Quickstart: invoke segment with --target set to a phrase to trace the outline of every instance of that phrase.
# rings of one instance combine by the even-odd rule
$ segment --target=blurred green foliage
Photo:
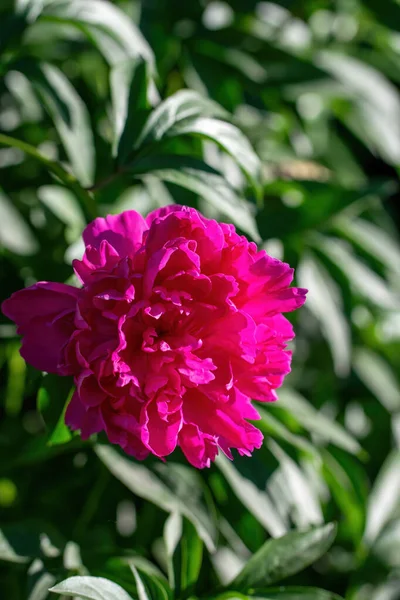
[[[51,596],[50,587],[61,596],[139,600],[196,597],[334,600],[337,594],[349,600],[400,600],[400,265],[398,171],[400,160],[400,4],[395,0],[210,1],[135,0],[3,0],[0,9],[0,282],[2,298],[38,280],[67,281],[71,276],[71,260],[81,252],[80,235],[85,223],[95,215],[133,208],[144,214],[158,206],[175,202],[196,206],[208,216],[230,222],[272,254],[296,267],[298,284],[311,290],[306,306],[295,315],[296,339],[293,369],[276,405],[261,407],[265,446],[250,459],[237,457],[233,463],[221,458],[208,472],[194,472],[176,452],[165,465],[153,460],[136,463],[99,441],[97,446],[69,434],[60,420],[70,389],[24,365],[13,325],[0,315],[0,590],[3,598],[41,600]],[[337,522],[337,536],[333,542],[332,520]]]

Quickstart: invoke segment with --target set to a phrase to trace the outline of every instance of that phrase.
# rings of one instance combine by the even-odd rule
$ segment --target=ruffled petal
[[[197,426],[193,424],[184,424],[179,434],[179,444],[188,461],[195,467],[201,469],[201,468],[210,467],[211,464],[215,459],[218,453],[218,446],[213,436],[207,435],[201,432]]]
[[[142,410],[141,427],[141,439],[143,443],[152,453],[161,458],[171,454],[176,447],[178,442],[178,435],[182,425],[182,414],[180,410],[175,411],[169,414],[167,413],[163,414],[163,406],[160,406],[161,402],[156,400],[152,400]],[[167,402],[164,409],[168,410]]]
[[[77,301],[80,291],[76,288],[61,283],[39,282],[32,286],[14,293],[10,298],[4,301],[1,308],[3,313],[17,324],[17,331],[23,338],[21,356],[36,369],[47,372],[65,374],[62,370],[63,357],[62,352],[74,330],[74,317]]]
[[[83,238],[86,246],[92,246],[99,249],[101,242],[105,240],[117,251],[120,256],[132,256],[142,243],[143,233],[149,228],[142,216],[134,210],[130,210],[117,215],[110,215],[105,218],[97,218],[86,227],[83,233]]]

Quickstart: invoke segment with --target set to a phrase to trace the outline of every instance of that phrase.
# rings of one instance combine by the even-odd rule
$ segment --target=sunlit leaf
[[[51,212],[74,232],[80,235],[86,224],[83,212],[75,196],[71,191],[64,187],[56,185],[47,185],[39,188],[37,194],[39,199]]]
[[[198,117],[213,116],[222,117],[227,114],[220,106],[211,100],[202,96],[195,92],[190,90],[181,90],[163,102],[155,109],[151,113],[134,145],[134,150],[143,145],[160,141],[171,132],[172,128],[184,123],[188,120],[192,121]]]
[[[51,539],[45,531],[49,528],[41,522],[37,523],[26,521],[13,524],[8,524],[2,527],[0,531],[0,560],[13,563],[27,563],[33,558],[44,557],[54,557],[59,555],[60,551],[54,544],[52,540],[56,538],[53,531],[50,531]],[[57,536],[57,542],[59,541]]]
[[[83,186],[90,186],[93,182],[95,164],[94,143],[89,114],[85,104],[67,78],[58,68],[49,64],[43,64],[40,68],[34,69],[27,74],[32,78],[34,86],[37,90],[46,108],[51,116],[63,144],[74,174]]]
[[[69,597],[81,598],[85,600],[110,600],[132,600],[132,598],[117,584],[107,579],[101,577],[81,576],[74,576],[63,581],[50,588],[50,592]]]
[[[353,361],[354,368],[358,376],[365,385],[376,397],[389,412],[394,412],[400,410],[400,384],[397,380],[387,361],[368,348],[360,348],[355,349]]]
[[[352,472],[348,464],[342,465],[329,450],[324,450],[322,454],[324,461],[324,479],[329,488],[332,495],[340,509],[346,524],[346,528],[354,543],[358,544],[362,537],[365,524],[365,518],[366,510],[363,486],[359,485],[359,481],[352,478]]]
[[[26,600],[45,600],[49,595],[49,588],[55,583],[56,579],[53,574],[49,573],[44,566],[43,562],[39,559],[36,559],[30,566],[28,572],[28,580],[29,594]]]
[[[292,532],[280,538],[267,541],[248,562],[240,573],[229,586],[235,589],[245,590],[264,587],[290,576],[302,570],[317,560],[332,544],[336,534],[336,529],[333,523],[303,532]]]
[[[113,107],[114,137],[113,152],[118,158],[118,163],[123,163],[131,150],[142,127],[143,121],[146,117],[150,108],[149,97],[149,90],[150,82],[148,65],[144,60],[132,59],[114,66],[110,75],[110,84]]]
[[[267,410],[258,405],[257,409],[262,419],[256,424],[265,435],[272,436],[285,442],[300,450],[305,452],[313,456],[318,456],[318,449],[304,437],[292,433],[280,420],[275,417]]]
[[[33,254],[37,252],[38,246],[37,242],[30,228],[25,221],[21,214],[14,206],[11,201],[0,188],[0,245],[17,254],[24,256]]]
[[[171,600],[171,595],[169,590],[166,585],[163,585],[159,579],[144,572],[140,572],[132,563],[131,568],[135,579],[138,598],[138,600]]]
[[[172,513],[165,524],[164,535],[168,559],[169,580],[176,596],[190,592],[197,582],[202,562],[202,555],[203,545],[201,540],[198,536],[194,527],[190,522],[182,518],[179,513]]]
[[[319,238],[316,246],[325,253],[343,272],[348,277],[351,287],[359,294],[369,301],[374,303],[380,307],[390,309],[398,309],[400,306],[400,300],[396,294],[390,287],[387,282],[378,275],[361,260],[353,254],[342,240],[330,238],[325,239]]]
[[[372,256],[379,259],[389,271],[391,270],[397,273],[400,271],[400,244],[385,230],[364,219],[342,219],[337,222],[337,228]]]
[[[267,493],[256,486],[251,480],[244,477],[237,469],[234,464],[224,457],[220,455],[215,462],[227,480],[236,495],[243,504],[273,537],[281,536],[287,531],[286,526],[279,515]]]
[[[200,117],[195,119],[188,119],[172,127],[167,133],[168,137],[172,137],[180,135],[194,135],[214,142],[233,157],[254,186],[256,190],[260,191],[260,161],[247,139],[238,128],[231,124],[217,119]]]
[[[370,66],[355,58],[342,53],[325,50],[316,54],[316,64],[326,70],[340,81],[351,96],[356,96],[355,110],[344,120],[366,143],[370,143],[372,148],[376,148],[387,161],[398,166],[400,159],[400,141],[396,133],[400,125],[400,99],[396,88],[380,73]],[[355,117],[355,111],[358,111],[358,118]]]
[[[99,49],[110,64],[115,64],[130,57],[136,57],[140,56],[149,61],[153,61],[153,54],[151,49],[142,34],[132,21],[116,6],[104,0],[42,0],[44,5],[40,19],[57,23],[73,25],[83,32]],[[30,0],[32,4],[36,0]]]
[[[324,520],[320,503],[318,497],[300,466],[273,440],[268,440],[268,446],[274,455],[279,462],[279,471],[281,487],[281,495],[288,499],[291,506],[291,515],[293,521],[300,530],[310,526],[323,524]]]
[[[13,546],[12,540],[10,541],[4,532],[0,530],[0,560],[16,563],[25,563],[29,561],[29,556],[25,556],[22,554],[20,554],[21,550],[17,551]]]
[[[192,522],[201,538],[210,550],[214,549],[215,545],[214,539],[215,535],[214,527],[210,517],[198,504],[185,501],[175,494],[171,490],[157,475],[144,466],[123,457],[110,447],[98,445],[95,450],[97,454],[113,475],[117,478],[135,494],[149,501],[154,503],[167,512],[178,512],[185,516]]]
[[[187,157],[173,155],[142,159],[132,166],[132,172],[137,176],[148,173],[166,182],[188,189],[203,198],[236,225],[256,241],[260,241],[260,238],[251,205],[238,197],[236,193],[219,173],[201,161]]]
[[[359,444],[355,438],[336,422],[331,420],[316,409],[299,394],[293,390],[286,388],[280,391],[279,402],[280,407],[287,409],[300,424],[307,430],[317,435],[328,442],[336,445],[352,453],[356,454],[360,452],[361,448]]]
[[[369,498],[368,504],[366,524],[364,538],[368,545],[372,545],[379,535],[382,529],[399,505],[400,499],[400,451],[394,450],[386,459],[375,482]]]
[[[314,256],[306,253],[298,270],[299,285],[309,290],[306,307],[315,315],[321,325],[322,331],[327,340],[331,350],[335,366],[335,370],[338,375],[343,376],[348,374],[351,362],[351,338],[349,325],[343,313],[342,300],[340,296],[340,291],[336,283],[330,276],[326,269],[322,266]]]

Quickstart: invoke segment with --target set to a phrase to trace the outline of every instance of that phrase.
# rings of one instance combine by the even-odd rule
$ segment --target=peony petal
[[[215,459],[218,453],[218,446],[213,437],[202,433],[196,425],[190,424],[184,424],[179,434],[179,444],[188,461],[195,467],[198,468],[210,467],[211,464]]]
[[[155,219],[161,220],[173,212],[182,212],[183,207],[179,205],[170,205],[168,206],[161,207],[149,213],[149,214],[146,218],[146,223],[149,228]]]
[[[182,426],[182,415],[180,410],[161,418],[157,405],[159,401],[152,400],[142,409],[141,422],[142,427],[141,434],[141,439],[144,445],[154,454],[159,457],[164,457],[173,452],[177,445],[179,432]]]
[[[142,243],[143,233],[149,228],[142,216],[134,210],[130,210],[117,215],[110,215],[105,218],[98,218],[88,225],[83,233],[83,238],[86,246],[92,246],[96,248],[100,248],[101,242],[105,240],[122,256],[132,256]]]
[[[100,432],[105,429],[105,424],[100,409],[96,407],[85,408],[80,400],[78,392],[75,391],[68,405],[65,416],[65,423],[73,430],[80,430],[82,439],[87,439],[92,435]]]
[[[74,330],[74,315],[80,290],[71,286],[59,283],[39,282],[32,286],[14,293],[10,298],[4,301],[1,308],[4,314],[16,323],[18,333],[23,336],[21,355],[31,365],[38,370],[62,374],[61,367],[63,360],[62,352]]]
[[[215,403],[197,390],[193,389],[186,393],[183,405],[183,414],[185,423],[192,423],[197,425],[201,431],[209,435],[218,437],[220,436],[226,440],[229,447],[241,449],[253,450],[260,447],[263,439],[261,432],[253,426],[245,421],[238,407],[224,403]]]

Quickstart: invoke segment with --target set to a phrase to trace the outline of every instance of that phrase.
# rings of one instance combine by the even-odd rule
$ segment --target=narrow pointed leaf
[[[136,149],[143,145],[156,142],[161,140],[170,133],[173,127],[188,120],[193,120],[201,116],[218,116],[222,117],[227,114],[217,103],[191,90],[181,90],[160,104],[151,114],[145,124],[140,135],[133,147]]]
[[[340,447],[353,454],[357,454],[362,450],[360,445],[357,440],[340,425],[333,421],[317,410],[299,394],[291,389],[285,388],[280,391],[280,396],[279,400],[280,406],[288,410],[297,421],[307,430],[319,436],[323,439]]]
[[[368,503],[366,525],[364,537],[368,545],[372,545],[378,537],[384,526],[394,514],[400,502],[400,450],[394,450],[387,458],[384,463],[373,486]]]
[[[193,525],[179,514],[174,512],[167,520],[164,531],[164,537],[166,546],[168,561],[168,568],[170,584],[174,590],[175,596],[179,597],[183,594],[190,594],[197,581],[202,562],[202,557],[203,545]]]
[[[251,183],[259,194],[260,190],[260,176],[261,166],[260,161],[245,135],[236,127],[230,123],[216,119],[201,117],[194,119],[188,119],[172,127],[168,132],[168,136],[172,137],[180,135],[191,135],[200,137],[214,142],[225,151],[233,157]]]
[[[336,534],[336,528],[334,524],[329,524],[304,532],[292,532],[280,538],[267,541],[253,556],[234,580],[229,587],[240,590],[265,587],[297,573],[309,566],[324,554],[332,544]]]
[[[210,517],[199,504],[182,499],[167,486],[161,478],[144,466],[123,457],[111,447],[96,445],[96,453],[113,475],[135,494],[157,505],[167,512],[179,512],[186,516],[193,524],[210,551],[215,548],[215,528]]]
[[[85,104],[67,78],[58,68],[49,64],[43,64],[40,68],[34,69],[31,74],[33,83],[53,121],[66,152],[73,173],[83,186],[90,186],[93,182],[95,166],[95,158],[94,143],[89,114]]]
[[[285,533],[287,529],[285,524],[282,520],[274,506],[267,492],[260,489],[249,479],[245,478],[236,468],[233,462],[220,455],[217,457],[216,464],[226,478],[236,495],[243,504],[259,522],[271,535],[276,537],[281,536]]]
[[[85,34],[90,42],[94,43],[110,64],[114,65],[130,57],[142,57],[149,62],[153,62],[154,58],[153,52],[140,31],[126,14],[113,4],[104,0],[43,0],[43,9],[38,19],[61,24],[74,26]],[[30,4],[37,4],[34,0],[30,0]]]
[[[149,97],[149,91],[150,79],[148,63],[138,58],[120,63],[113,68],[110,75],[110,84],[113,108],[114,136],[113,153],[117,158],[119,164],[123,163],[132,149],[139,133],[143,122],[150,110]]]
[[[102,577],[82,576],[74,576],[63,581],[50,588],[50,591],[61,596],[80,598],[84,600],[132,600],[131,596],[115,583]]]
[[[256,241],[261,240],[251,205],[247,202],[240,199],[234,190],[220,174],[204,162],[184,156],[172,155],[143,159],[132,165],[131,172],[138,177],[144,174],[148,173],[166,182],[188,189],[203,198],[224,215],[232,222]]]

